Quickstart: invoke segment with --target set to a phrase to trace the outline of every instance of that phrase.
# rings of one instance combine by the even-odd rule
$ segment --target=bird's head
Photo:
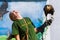
[[[52,5],[45,5],[43,10],[44,10],[46,17],[48,13],[49,15],[49,12],[52,16],[54,12],[54,9]]]

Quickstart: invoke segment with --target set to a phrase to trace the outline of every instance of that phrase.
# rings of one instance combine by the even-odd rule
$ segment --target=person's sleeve
[[[13,22],[12,29],[12,35],[16,35],[19,34],[18,28],[17,24],[14,24]]]
[[[45,20],[44,24],[37,28],[37,31],[43,33],[45,28],[46,27],[50,25],[51,25],[52,21],[51,19],[49,20],[47,20],[47,23]]]
[[[29,17],[29,20],[32,24],[34,27],[35,29],[35,26]]]

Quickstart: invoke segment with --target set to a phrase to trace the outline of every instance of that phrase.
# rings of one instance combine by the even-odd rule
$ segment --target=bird
[[[1,3],[3,4],[0,6],[0,19],[2,19],[2,18],[5,14],[9,12],[10,11],[7,11],[8,6],[8,2],[5,0]]]
[[[49,5],[45,5],[43,9],[45,13],[46,19],[47,21],[47,15],[50,14],[51,14],[51,16],[55,15],[54,14],[54,10],[55,11],[52,5],[48,4]],[[52,18],[54,17],[50,17]]]
[[[45,5],[43,11],[44,9],[45,15],[46,16],[48,16],[46,15],[50,13],[52,16],[54,13],[54,9],[52,5]]]

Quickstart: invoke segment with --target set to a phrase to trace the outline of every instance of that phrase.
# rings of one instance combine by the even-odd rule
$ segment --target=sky
[[[7,31],[11,31],[11,27],[13,26],[11,26],[13,22],[11,21],[9,17],[9,13],[14,10],[17,10],[20,14],[21,15],[24,17],[28,17],[32,20],[33,24],[37,27],[36,28],[42,25],[43,19],[43,8],[46,3],[46,1],[42,1],[44,2],[11,2],[7,3],[10,5],[8,5],[8,9],[7,9],[9,12],[3,16],[3,20],[0,20],[0,34],[5,34],[3,32],[3,30],[6,34]],[[42,20],[40,21],[40,23],[38,19]],[[1,1],[0,4],[1,6]],[[2,32],[3,33],[1,33],[1,32]]]

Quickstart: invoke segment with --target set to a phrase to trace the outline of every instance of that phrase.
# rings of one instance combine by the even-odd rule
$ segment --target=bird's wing
[[[8,7],[8,2],[5,0],[4,1],[1,6],[0,9],[3,10],[7,9]]]
[[[8,12],[7,10],[8,6],[8,2],[5,0],[4,0],[0,8],[0,17],[4,17],[2,16]]]

